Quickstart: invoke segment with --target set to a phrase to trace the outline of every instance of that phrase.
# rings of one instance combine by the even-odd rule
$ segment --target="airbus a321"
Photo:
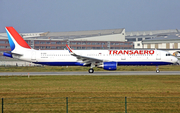
[[[178,60],[176,57],[172,56],[169,52],[160,50],[131,50],[133,49],[125,50],[73,50],[67,45],[66,44],[67,50],[36,50],[30,47],[26,42],[18,33],[13,27],[5,27],[6,30],[11,50],[10,52],[4,52],[3,55],[7,57],[14,58],[25,61],[31,62],[37,64],[55,66],[88,66],[91,68],[87,71],[92,74],[94,71],[93,67],[97,67],[102,68],[106,70],[116,70],[117,66],[124,65],[152,65],[156,66],[156,72],[158,73],[160,72],[158,66],[159,65],[167,65],[176,63]]]

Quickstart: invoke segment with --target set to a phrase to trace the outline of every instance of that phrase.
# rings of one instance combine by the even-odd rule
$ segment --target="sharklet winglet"
[[[67,50],[68,48],[69,53],[73,53],[72,49],[67,45],[69,44],[66,44]]]

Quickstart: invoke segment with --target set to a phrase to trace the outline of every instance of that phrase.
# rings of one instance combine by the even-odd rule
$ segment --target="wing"
[[[85,64],[83,65],[87,65],[94,62],[99,62],[97,63],[103,62],[103,59],[99,59],[85,56],[79,55],[73,52],[71,48],[66,44],[66,46],[71,55],[76,57],[78,59],[83,61],[81,62]]]

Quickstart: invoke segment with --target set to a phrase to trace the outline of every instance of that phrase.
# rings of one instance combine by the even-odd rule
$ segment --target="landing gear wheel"
[[[156,70],[156,73],[159,73],[160,71],[161,70]]]
[[[88,71],[89,73],[93,73],[94,71],[93,67],[92,69],[91,67]]]
[[[157,64],[156,69],[156,73],[159,73],[160,72],[159,67]]]

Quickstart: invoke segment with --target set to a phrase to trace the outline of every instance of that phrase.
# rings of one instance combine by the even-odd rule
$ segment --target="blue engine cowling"
[[[103,69],[108,70],[116,70],[117,68],[117,62],[103,62]]]

